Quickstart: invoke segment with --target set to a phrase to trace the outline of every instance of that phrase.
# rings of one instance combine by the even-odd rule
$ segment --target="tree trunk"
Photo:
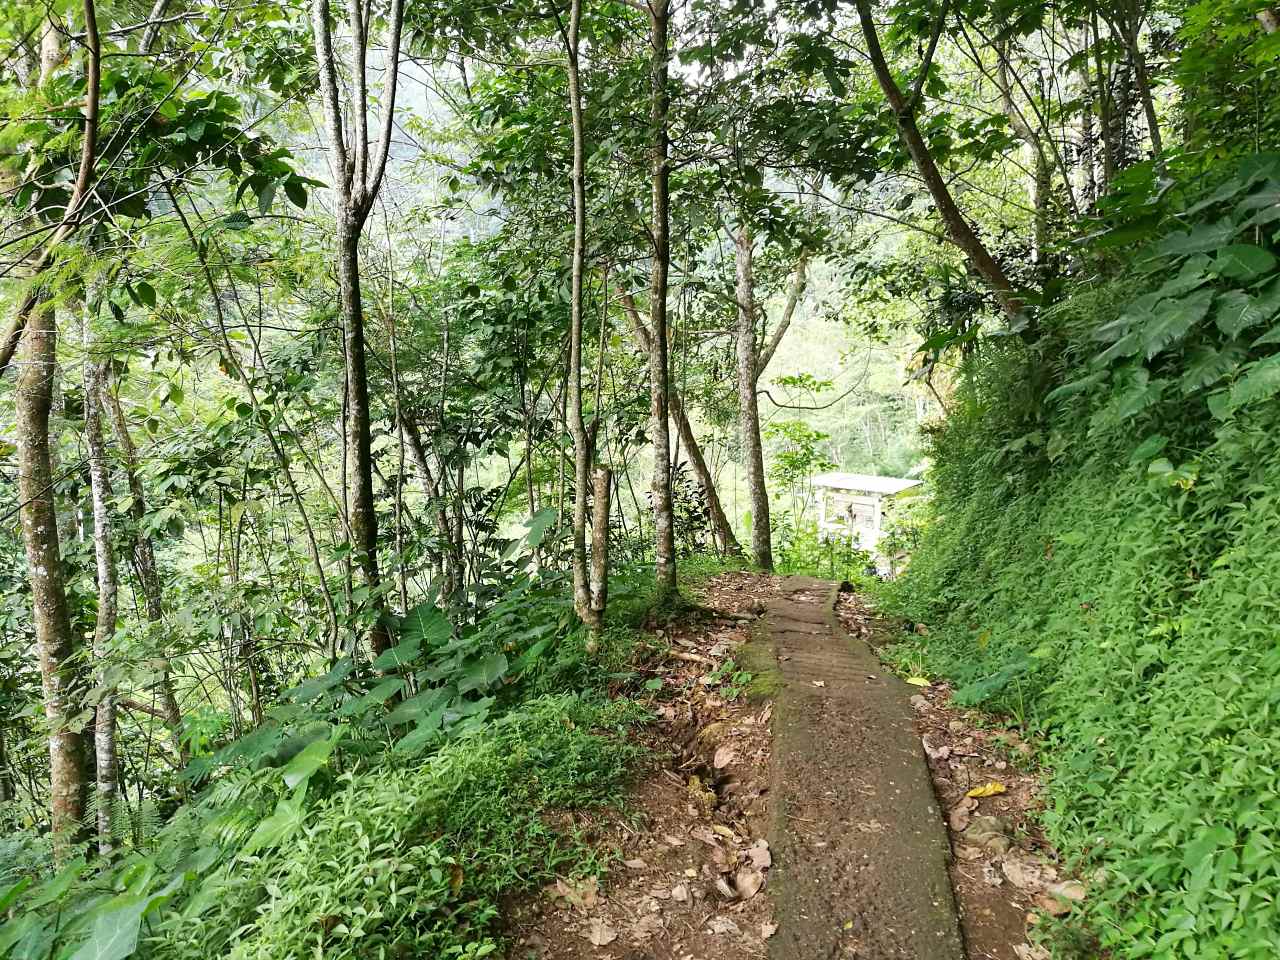
[[[588,565],[586,529],[593,448],[583,417],[582,379],[583,297],[586,241],[585,138],[579,70],[579,40],[583,0],[571,0],[568,28],[564,37],[567,49],[567,74],[573,145],[571,183],[574,224],[572,247],[568,386],[569,426],[574,446],[574,492],[571,563],[575,612],[585,625],[594,630],[600,629],[602,612],[595,609]]]
[[[681,441],[687,449],[690,461],[703,493],[718,548],[722,554],[740,556],[742,552],[717,492],[713,476],[694,432],[678,390],[670,389],[668,395],[670,417],[675,420]],[[623,305],[638,343],[648,358],[652,351],[652,337],[645,325],[631,294],[623,294],[622,299]]]
[[[146,513],[145,492],[140,479],[137,455],[119,397],[117,388],[107,392],[116,438],[123,456],[126,480],[130,491],[130,515],[133,521],[132,550],[143,597],[146,616],[151,629],[153,642],[162,648],[166,646],[163,636],[163,610],[161,589],[156,564],[153,543],[150,536],[140,532]],[[182,740],[182,718],[172,680],[170,661],[166,652],[162,657],[159,684],[161,715],[169,730],[174,749],[185,766],[190,757]]]
[[[433,505],[431,509],[435,519],[437,534],[440,541],[441,570],[444,580],[443,595],[447,598],[453,595],[458,585],[458,571],[461,565],[461,556],[455,554],[450,519],[442,500],[439,482],[430,467],[418,425],[412,418],[404,416],[402,422],[411,457],[423,481],[425,492]]]
[[[675,421],[679,436],[686,449],[689,461],[703,493],[707,507],[711,530],[718,550],[722,555],[740,556],[742,551],[724,510],[715,487],[714,480],[686,413],[679,392],[672,390],[669,398],[671,418]]]
[[[654,464],[651,493],[655,522],[656,581],[660,599],[677,592],[674,523],[672,504],[668,391],[669,382],[667,312],[668,276],[670,262],[669,231],[670,212],[668,147],[669,143],[668,118],[669,30],[670,0],[651,0],[649,5],[651,33],[651,233],[653,252],[649,296],[651,342],[648,358],[650,389],[651,439],[654,452]]]
[[[739,405],[739,429],[752,514],[752,551],[756,564],[767,573],[773,571],[769,501],[766,487],[757,395],[757,373],[759,369],[756,338],[756,317],[753,280],[753,238],[749,227],[743,222],[736,235],[736,264],[737,336],[736,341]]]
[[[404,17],[404,0],[390,0],[385,48],[387,67],[383,93],[383,112],[376,146],[372,154],[368,119],[370,107],[366,70],[367,21],[361,4],[348,4],[351,39],[351,102],[346,112],[352,128],[349,145],[340,97],[328,0],[312,0],[311,14],[329,159],[335,175],[338,250],[337,259],[348,403],[344,426],[352,483],[349,508],[352,545],[375,619],[369,628],[369,642],[375,657],[389,647],[392,642],[384,621],[385,601],[381,590],[377,556],[377,522],[374,503],[369,398],[363,309],[360,292],[358,245],[361,231],[379,191],[389,154],[394,122],[401,36]]]
[[[16,414],[20,511],[32,598],[36,645],[40,663],[49,735],[51,816],[56,848],[60,858],[81,833],[85,808],[85,742],[81,712],[85,687],[73,659],[76,644],[71,629],[59,543],[50,450],[49,421],[56,356],[56,332],[52,308],[43,302],[28,315],[23,336],[25,361],[20,365],[16,383]]]
[[[93,515],[93,530],[98,598],[93,645],[94,658],[98,666],[99,701],[96,707],[94,727],[98,848],[101,855],[109,854],[112,848],[112,810],[117,792],[116,749],[116,691],[110,680],[110,648],[116,626],[118,585],[109,502],[112,495],[102,424],[102,396],[106,362],[90,356],[84,362],[84,409],[86,442],[88,454]]]
[[[593,477],[594,483],[592,513],[590,604],[594,619],[593,628],[598,629],[602,626],[606,609],[609,565],[609,525],[612,478],[612,472],[608,467],[596,466]]]
[[[385,610],[378,564],[377,521],[374,498],[371,441],[371,423],[363,308],[360,287],[358,242],[360,233],[352,214],[341,210],[338,219],[338,272],[345,358],[349,388],[349,395],[344,427],[349,458],[350,500],[348,507],[356,564],[368,593],[368,600],[375,617],[369,628],[370,648],[375,657],[390,647],[391,639],[382,616]]]
[[[965,255],[974,269],[988,285],[1004,312],[1011,318],[1017,316],[1022,308],[1022,301],[1015,293],[1008,278],[959,210],[917,126],[913,112],[914,104],[908,103],[893,77],[881,49],[868,0],[855,0],[867,47],[867,52],[878,81],[896,118],[900,138],[911,156],[918,172],[928,188],[951,240]]]

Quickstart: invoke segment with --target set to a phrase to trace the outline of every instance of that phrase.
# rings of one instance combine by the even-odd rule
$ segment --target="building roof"
[[[813,481],[815,486],[831,489],[862,492],[886,495],[895,495],[911,488],[921,485],[922,481],[902,478],[839,472],[830,472],[814,476]]]

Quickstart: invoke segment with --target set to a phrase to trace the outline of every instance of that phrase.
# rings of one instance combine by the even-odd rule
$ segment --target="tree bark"
[[[751,540],[754,559],[760,569],[771,573],[774,567],[772,554],[769,499],[766,487],[757,395],[757,375],[759,368],[756,339],[756,319],[753,278],[753,238],[749,227],[743,222],[736,233],[736,268],[737,332],[736,343],[739,410],[739,429],[752,514]]]
[[[25,365],[17,376],[15,396],[20,514],[32,596],[36,646],[41,669],[50,750],[50,801],[55,857],[62,860],[82,831],[85,808],[85,748],[81,716],[83,684],[72,659],[75,652],[59,546],[49,424],[54,379],[57,367],[55,318],[51,305],[43,303],[38,279],[18,310],[0,349],[8,354],[21,341],[25,342]],[[60,242],[69,234],[88,194],[95,170],[100,88],[100,44],[94,0],[84,0],[86,83],[83,115],[85,120],[78,173],[63,217],[35,266],[38,275],[52,260]],[[42,82],[51,68],[46,45],[42,42]],[[0,356],[0,374],[9,358]],[[50,27],[45,36],[57,39]]]
[[[914,104],[908,102],[895,81],[884,57],[871,13],[869,0],[855,0],[869,58],[878,82],[895,116],[900,137],[932,197],[951,240],[965,255],[976,272],[983,278],[1004,311],[1011,318],[1019,314],[1023,305],[1008,278],[959,210],[918,128],[914,115]]]
[[[384,106],[378,141],[372,156],[368,125],[370,107],[366,74],[367,8],[357,3],[348,4],[352,49],[352,100],[347,111],[353,128],[349,145],[344,134],[344,110],[340,99],[328,0],[313,0],[311,12],[329,155],[335,178],[338,255],[337,259],[348,403],[344,426],[351,483],[349,511],[352,545],[375,618],[369,629],[369,643],[375,657],[389,647],[392,642],[384,621],[385,601],[382,595],[377,553],[377,521],[374,503],[369,398],[363,309],[360,292],[359,238],[384,176],[393,131],[404,8],[403,0],[391,0],[386,48],[388,66],[383,93]]]
[[[85,809],[85,740],[79,715],[86,690],[73,659],[77,647],[71,629],[60,550],[50,449],[49,423],[56,356],[56,332],[52,308],[42,303],[28,315],[24,335],[24,362],[19,366],[15,395],[18,456],[18,487],[23,538],[31,586],[36,645],[42,675],[50,759],[50,799],[55,848],[60,858],[81,834]]]
[[[653,251],[649,295],[651,343],[648,358],[650,389],[651,437],[654,453],[654,464],[651,493],[655,522],[656,577],[659,599],[677,593],[676,562],[672,500],[668,400],[669,392],[667,301],[670,258],[669,235],[670,205],[669,187],[670,169],[668,155],[669,141],[668,118],[669,34],[670,0],[650,0],[651,52],[651,234]]]
[[[688,453],[689,459],[706,501],[713,535],[721,554],[739,556],[742,551],[724,510],[715,485],[714,479],[688,417],[679,390],[670,389],[668,395],[669,408],[671,417],[676,423],[680,438]],[[647,358],[652,350],[652,338],[643,321],[631,294],[623,294],[622,301],[637,341]]]
[[[572,134],[572,161],[571,184],[573,216],[574,221],[571,262],[568,405],[569,426],[574,446],[574,491],[571,562],[575,611],[583,624],[594,630],[600,629],[603,611],[597,610],[593,603],[594,596],[588,564],[586,531],[593,445],[584,421],[582,387],[583,297],[586,245],[585,136],[579,68],[579,42],[583,0],[571,0],[568,28],[563,32],[567,55],[567,75]]]
[[[358,243],[360,231],[340,212],[338,230],[338,275],[343,326],[345,362],[348,370],[349,392],[344,428],[347,436],[348,474],[350,481],[350,501],[348,507],[355,559],[376,618],[369,628],[369,641],[374,657],[389,648],[392,642],[381,615],[385,607],[378,564],[377,523],[373,485],[370,407],[363,309],[360,288]]]
[[[594,619],[593,627],[598,630],[603,624],[607,603],[610,534],[609,526],[612,478],[612,472],[608,467],[597,466],[594,471],[593,479],[594,483],[592,513],[590,604]]]
[[[93,533],[98,597],[93,646],[94,657],[98,667],[100,698],[96,707],[94,728],[98,848],[101,855],[109,854],[112,848],[111,812],[117,795],[116,730],[116,692],[110,678],[110,648],[116,626],[118,585],[109,502],[112,495],[102,424],[102,397],[106,362],[89,355],[84,362],[84,411],[93,515]]]
[[[133,522],[132,551],[143,595],[145,612],[154,642],[163,649],[166,645],[163,638],[163,603],[152,538],[140,531],[146,515],[146,499],[139,473],[138,457],[119,396],[118,383],[116,388],[106,393],[117,442],[123,457],[126,482],[130,491],[130,515]],[[172,680],[171,664],[166,650],[161,659],[159,685],[160,715],[169,730],[174,749],[184,765],[190,758],[182,739],[182,717]]]
[[[430,501],[440,543],[441,572],[444,579],[443,595],[448,598],[453,595],[458,585],[458,572],[463,559],[455,552],[450,520],[442,500],[439,482],[429,464],[421,434],[417,424],[410,416],[403,416],[403,425],[411,458],[423,481],[424,489]],[[444,470],[443,464],[437,464]]]

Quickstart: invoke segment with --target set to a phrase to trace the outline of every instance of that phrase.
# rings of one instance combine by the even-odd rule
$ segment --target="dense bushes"
[[[1226,316],[1242,297],[1260,300],[1275,267],[1244,277],[1209,272],[1202,288],[1217,311],[1203,310],[1179,335],[1119,370],[1092,356],[1119,329],[1141,341],[1178,306],[1134,295],[1132,281],[1095,286],[1047,314],[1038,342],[991,344],[970,360],[948,421],[932,435],[934,520],[905,577],[886,589],[886,607],[930,627],[894,651],[958,682],[957,699],[1009,713],[1045,735],[1050,802],[1044,818],[1051,838],[1090,879],[1090,893],[1072,938],[1058,928],[1062,956],[1073,942],[1095,957],[1099,944],[1124,957],[1264,958],[1280,955],[1280,556],[1280,404],[1273,389],[1240,394],[1273,360],[1270,334],[1249,347]],[[1209,349],[1232,356],[1212,378],[1194,373]],[[1183,385],[1133,402],[1136,382]],[[1278,303],[1253,317],[1262,326],[1280,307]],[[1275,202],[1257,189],[1253,209]],[[1151,289],[1170,279],[1157,271]]]
[[[576,869],[596,856],[570,832],[556,829],[547,815],[613,801],[619,796],[628,767],[643,753],[627,734],[645,715],[638,702],[604,696],[628,665],[635,636],[623,626],[612,627],[588,655],[581,630],[571,628],[561,584],[518,583],[475,624],[455,632],[429,607],[412,612],[399,626],[399,643],[372,672],[344,658],[329,672],[288,691],[260,728],[194,761],[187,774],[204,788],[152,834],[116,851],[110,861],[74,861],[43,883],[34,882],[45,864],[13,860],[0,892],[0,910],[17,909],[12,920],[0,928],[0,957],[120,960],[132,954],[166,960],[201,960],[220,955],[245,960],[283,960],[299,956],[476,958],[497,951],[493,925],[499,896]],[[635,585],[619,582],[619,597],[637,606]]]

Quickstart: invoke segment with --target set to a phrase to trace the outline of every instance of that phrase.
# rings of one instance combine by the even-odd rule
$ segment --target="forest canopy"
[[[615,801],[640,750],[629,736],[648,711],[632,660],[646,615],[684,608],[683,573],[722,563],[859,580],[875,558],[821,536],[812,478],[826,469],[926,479],[931,498],[885,533],[907,575],[877,588],[884,609],[935,627],[893,654],[956,681],[959,699],[1016,718],[1046,740],[1049,834],[1077,865],[1112,877],[1053,941],[1061,956],[1265,958],[1279,952],[1275,599],[1273,529],[1280,380],[1280,13],[1260,0],[1170,2],[583,0],[560,2],[0,0],[0,920],[0,957],[487,955],[497,949],[499,903],[558,856],[536,811]],[[358,902],[362,918],[314,924],[316,904]]]

